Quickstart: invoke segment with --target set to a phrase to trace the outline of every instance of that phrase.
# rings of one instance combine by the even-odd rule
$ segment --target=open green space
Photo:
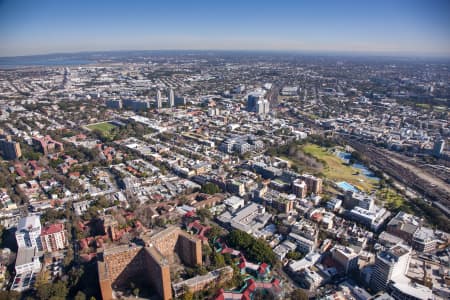
[[[86,128],[93,130],[97,130],[101,132],[103,136],[109,136],[113,129],[118,127],[108,122],[101,122],[103,123],[98,123],[85,126],[88,127]]]
[[[345,181],[353,185],[359,189],[367,192],[375,188],[376,181],[369,179],[357,169],[350,166],[346,164],[338,157],[333,153],[333,149],[329,149],[313,144],[308,143],[308,144],[302,146],[303,152],[313,157],[322,162],[323,162],[324,166],[322,173],[329,179],[337,182],[341,181]]]
[[[393,211],[397,211],[401,210],[410,213],[412,212],[412,209],[408,203],[402,195],[398,194],[395,190],[387,188],[382,188],[384,189],[380,189],[377,193],[377,198],[383,200],[381,201],[385,201],[385,205],[389,210]]]

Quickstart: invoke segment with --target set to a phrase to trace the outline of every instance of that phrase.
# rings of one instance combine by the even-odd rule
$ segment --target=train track
[[[450,186],[439,178],[418,165],[410,163],[401,160],[396,156],[386,150],[348,137],[341,136],[350,146],[368,158],[370,164],[374,166],[403,184],[409,187],[430,201],[438,203],[440,204],[436,206],[442,210],[448,215],[448,207],[450,207]]]

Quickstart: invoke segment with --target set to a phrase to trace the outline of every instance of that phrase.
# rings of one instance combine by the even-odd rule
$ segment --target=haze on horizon
[[[328,0],[306,1],[215,1],[160,1],[156,2],[150,1],[65,1],[45,0],[39,1],[17,0],[0,0],[0,57],[67,52],[116,50],[265,50],[353,52],[450,56],[450,1],[446,0],[384,0],[372,1],[350,0],[332,1]]]

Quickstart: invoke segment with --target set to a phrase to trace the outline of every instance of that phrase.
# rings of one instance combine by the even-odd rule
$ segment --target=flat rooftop
[[[389,249],[389,252],[398,257],[400,257],[408,253],[409,253],[409,249],[405,247],[398,245],[395,246]]]
[[[104,256],[112,255],[115,254],[127,251],[136,249],[137,248],[141,248],[143,247],[135,244],[126,244],[124,245],[111,245],[111,247],[105,248],[103,251]]]
[[[16,261],[16,265],[22,265],[27,264],[32,262],[36,254],[36,249],[34,248],[19,247],[18,249]]]

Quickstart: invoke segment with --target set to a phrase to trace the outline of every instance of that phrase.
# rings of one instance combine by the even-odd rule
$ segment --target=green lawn
[[[88,125],[86,127],[92,130],[97,130],[101,131],[104,136],[108,136],[115,127],[116,129],[116,126],[108,122],[103,122],[101,123],[100,123]]]
[[[325,163],[324,168],[322,173],[329,179],[337,182],[341,181],[345,181],[353,185],[359,189],[365,191],[369,191],[373,189],[377,181],[366,178],[363,174],[359,173],[358,169],[351,167],[343,163],[341,159],[331,152],[333,151],[314,144],[307,144],[302,147],[304,152]]]

